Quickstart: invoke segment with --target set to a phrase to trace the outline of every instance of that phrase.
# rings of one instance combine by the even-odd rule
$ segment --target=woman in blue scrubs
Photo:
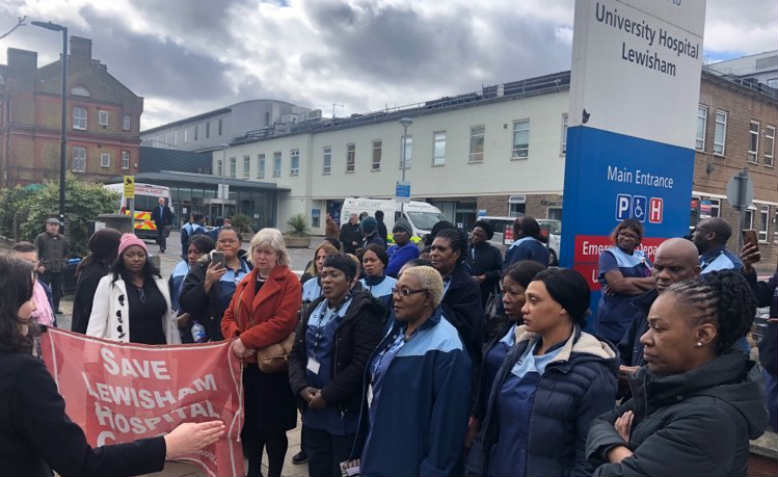
[[[598,335],[614,343],[618,343],[630,327],[635,316],[641,312],[633,305],[634,300],[644,293],[655,288],[655,280],[651,276],[651,265],[643,251],[638,249],[643,236],[643,228],[640,222],[634,219],[626,219],[618,225],[611,236],[614,245],[601,253],[598,268],[598,275],[602,288],[602,296],[599,302],[595,330]]]
[[[360,260],[364,274],[364,278],[360,279],[361,285],[371,293],[373,297],[380,299],[389,296],[396,282],[394,278],[385,275],[385,269],[388,262],[388,256],[384,248],[376,244],[369,244],[364,250],[360,256]]]

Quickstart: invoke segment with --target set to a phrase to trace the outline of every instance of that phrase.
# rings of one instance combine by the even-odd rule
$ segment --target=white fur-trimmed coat
[[[120,277],[112,284],[114,274],[110,273],[100,279],[93,300],[93,305],[86,332],[87,335],[122,342],[130,342],[129,304],[125,281]],[[163,327],[167,344],[181,344],[180,335],[176,325],[176,314],[171,305],[170,295],[167,282],[159,277],[155,277],[154,282],[164,298],[168,309],[163,319]]]

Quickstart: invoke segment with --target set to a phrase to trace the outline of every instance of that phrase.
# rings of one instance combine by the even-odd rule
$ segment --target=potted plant
[[[289,228],[285,236],[286,244],[288,248],[308,248],[310,245],[311,239],[308,233],[308,226],[305,218],[302,214],[298,214],[291,217],[287,222]]]

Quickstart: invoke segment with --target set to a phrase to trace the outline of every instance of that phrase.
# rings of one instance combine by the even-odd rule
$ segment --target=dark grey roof
[[[278,187],[275,183],[252,181],[221,177],[205,174],[171,171],[163,170],[158,172],[143,172],[135,175],[136,181],[164,185],[171,183],[194,185],[210,185],[215,186],[219,184],[227,184],[232,187],[259,190],[290,191],[290,189]],[[117,179],[121,180],[121,176]]]
[[[212,155],[209,153],[200,153],[170,149],[140,146],[139,151],[139,172],[158,172],[162,170],[207,174],[212,172]]]

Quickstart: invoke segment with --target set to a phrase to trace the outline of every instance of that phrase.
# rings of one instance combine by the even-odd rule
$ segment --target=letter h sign
[[[663,198],[653,197],[650,199],[649,212],[649,223],[656,224],[662,223],[663,219]]]

